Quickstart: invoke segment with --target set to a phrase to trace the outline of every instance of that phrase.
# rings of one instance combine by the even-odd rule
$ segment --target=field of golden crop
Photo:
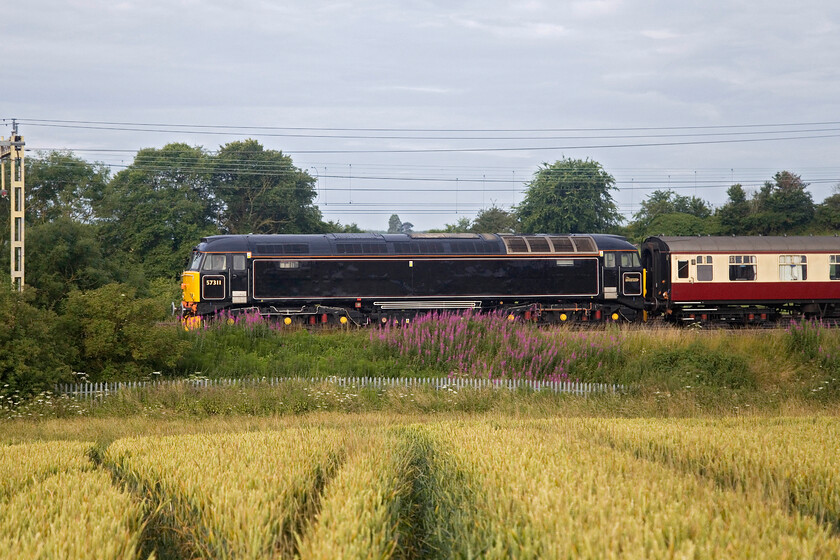
[[[26,442],[0,447],[0,558],[59,558],[439,558],[840,558],[840,419],[834,417],[691,419],[520,418],[505,416],[429,418],[324,414],[223,426],[199,423],[166,435],[159,426],[136,426],[134,431],[150,434],[87,439]]]

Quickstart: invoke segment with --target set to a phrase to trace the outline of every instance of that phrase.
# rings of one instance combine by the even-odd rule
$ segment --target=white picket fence
[[[546,391],[586,396],[596,394],[612,394],[626,392],[626,386],[615,384],[572,382],[551,382],[521,379],[517,380],[507,379],[492,380],[488,379],[442,378],[431,377],[427,378],[343,377],[315,378],[288,377],[268,378],[208,379],[188,379],[147,381],[61,384],[56,384],[56,393],[69,396],[88,399],[101,398],[127,391],[184,386],[198,389],[228,386],[277,386],[288,382],[303,383],[330,383],[339,387],[356,388],[379,388],[400,387],[408,389],[414,387],[431,387],[440,390],[484,389],[488,388],[513,390],[528,389],[535,391]]]

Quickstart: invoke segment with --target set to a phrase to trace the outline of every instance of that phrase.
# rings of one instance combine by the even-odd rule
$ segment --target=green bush
[[[10,284],[0,282],[0,356],[0,395],[12,395],[16,392],[23,396],[49,388],[57,382],[69,378],[70,368],[64,363],[67,347],[54,334],[56,316],[53,312],[36,308],[25,300],[24,296],[13,291]]]
[[[69,362],[75,371],[85,372],[91,381],[143,378],[155,371],[172,371],[187,346],[178,336],[179,327],[175,322],[165,323],[169,318],[169,303],[163,295],[156,297],[137,297],[136,288],[123,284],[110,284],[101,288],[86,292],[75,291],[69,294],[64,304],[59,328],[70,348]]]

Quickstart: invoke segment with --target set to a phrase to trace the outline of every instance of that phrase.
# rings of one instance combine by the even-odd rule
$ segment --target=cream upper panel
[[[840,284],[840,254],[835,255],[810,253],[804,254],[769,254],[749,253],[715,254],[711,253],[701,254],[677,254],[671,253],[671,283],[713,282],[730,282],[730,266],[746,267],[755,266],[755,282],[778,282],[782,281],[801,282],[821,282],[836,281]],[[750,276],[749,271],[741,271],[740,275],[745,277]],[[679,262],[687,262],[687,267],[680,267]],[[805,270],[805,279],[801,280],[803,266]],[[751,280],[738,278],[738,282],[747,282]],[[753,263],[744,263],[748,258],[752,258]],[[731,263],[730,257],[741,262]],[[835,279],[830,278],[833,267]],[[707,261],[711,258],[711,266]],[[681,272],[687,276],[682,278]],[[804,256],[805,263],[801,262]]]

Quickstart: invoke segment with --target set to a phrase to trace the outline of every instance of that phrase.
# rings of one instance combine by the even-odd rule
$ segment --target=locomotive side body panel
[[[558,256],[549,258],[457,257],[445,258],[367,258],[345,259],[322,258],[298,259],[253,259],[253,298],[259,300],[336,300],[352,298],[433,298],[449,297],[494,298],[527,297],[531,298],[594,297],[599,295],[599,269],[597,257]]]

